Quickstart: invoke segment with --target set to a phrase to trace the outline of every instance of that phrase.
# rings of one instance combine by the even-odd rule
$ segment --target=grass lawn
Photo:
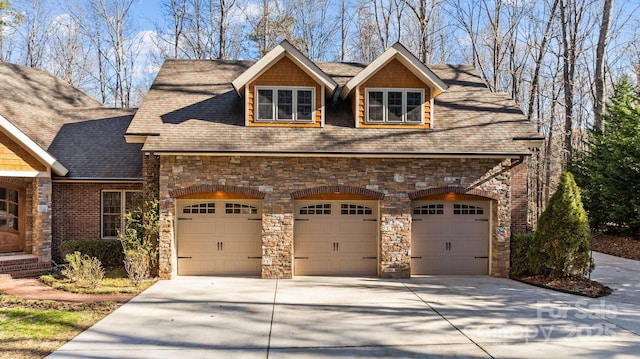
[[[24,300],[0,293],[0,349],[0,358],[43,358],[116,309],[119,305],[111,302],[97,303],[75,303],[32,300]]]
[[[0,358],[14,358],[27,359],[43,358],[118,308],[120,304],[109,302],[94,302],[79,303],[45,300],[26,300],[0,293]],[[123,270],[107,270],[104,278],[96,288],[84,288],[72,283],[63,277],[48,275],[41,276],[40,281],[54,288],[70,292],[88,294],[96,294],[139,293],[152,285],[154,281],[143,282],[138,286],[133,286]]]

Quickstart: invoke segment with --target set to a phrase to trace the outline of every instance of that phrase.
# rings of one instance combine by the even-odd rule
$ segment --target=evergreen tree
[[[560,183],[557,190],[551,198],[547,207],[539,219],[533,240],[533,249],[538,252],[540,260],[536,262],[535,274],[544,274],[553,277],[559,277],[571,275],[586,275],[594,268],[589,254],[590,246],[590,230],[586,212],[583,207],[578,187],[575,182],[572,173],[564,172],[561,176]]]
[[[590,132],[587,150],[579,155],[568,167],[575,175],[576,181],[583,191],[584,203],[594,228],[614,230],[621,233],[640,236],[640,95],[626,77],[617,84],[613,95],[607,105],[607,113],[603,117],[605,121],[605,127],[603,131],[595,129]]]

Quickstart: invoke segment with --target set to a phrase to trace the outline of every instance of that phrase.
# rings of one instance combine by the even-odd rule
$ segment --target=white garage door
[[[262,228],[261,219],[261,209],[259,201],[236,200],[180,200],[178,204],[178,233],[177,237],[178,275],[226,275],[257,276],[261,275],[261,232]]]
[[[489,268],[489,235],[490,201],[464,201],[454,202],[416,201],[413,203],[412,222],[411,274],[488,274]]]
[[[377,255],[378,219],[377,201],[297,201],[295,207],[294,241],[295,261],[294,274],[299,275],[374,276],[377,272]]]

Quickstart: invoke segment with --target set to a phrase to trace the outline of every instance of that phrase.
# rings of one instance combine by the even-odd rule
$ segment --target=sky
[[[163,15],[162,12],[160,0],[136,0],[132,6],[131,11],[134,16],[136,24],[141,31],[146,30],[155,30],[157,24],[161,24]]]

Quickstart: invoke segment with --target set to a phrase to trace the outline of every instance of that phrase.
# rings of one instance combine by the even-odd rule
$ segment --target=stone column
[[[411,225],[411,201],[403,192],[391,195],[387,195],[381,202],[380,215],[381,220],[380,227],[380,277],[385,278],[410,278],[410,272]]]
[[[275,279],[288,279],[292,278],[293,272],[293,207],[292,201],[278,200],[274,201],[269,194],[263,203],[262,228],[262,278]]]
[[[38,257],[40,263],[51,263],[52,237],[52,231],[51,227],[52,221],[51,213],[52,203],[52,187],[50,178],[42,177],[35,177],[32,183],[32,204],[33,202],[32,213],[33,232],[32,239],[32,253]]]

